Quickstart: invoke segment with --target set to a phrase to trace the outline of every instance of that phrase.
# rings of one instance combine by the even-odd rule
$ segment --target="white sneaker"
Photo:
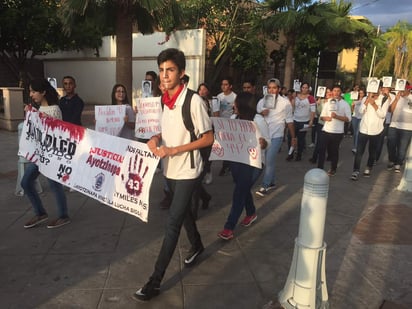
[[[204,181],[202,181],[206,184],[211,184],[213,180],[212,173],[207,173],[204,178]]]

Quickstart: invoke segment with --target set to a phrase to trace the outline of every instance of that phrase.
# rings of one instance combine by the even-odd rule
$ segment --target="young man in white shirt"
[[[166,90],[162,97],[162,101],[165,105],[161,122],[162,126],[161,134],[153,136],[147,143],[150,150],[156,155],[164,159],[164,167],[163,172],[173,196],[168,215],[164,239],[152,274],[148,282],[133,295],[136,300],[146,301],[160,294],[160,283],[170,262],[176,247],[182,225],[184,226],[191,245],[189,254],[184,261],[186,266],[192,265],[204,249],[191,208],[191,198],[194,191],[199,182],[199,177],[203,168],[203,163],[199,149],[211,145],[214,139],[211,122],[202,98],[194,93],[190,103],[190,111],[194,128],[194,133],[199,138],[192,142],[190,134],[183,123],[182,108],[188,89],[181,83],[181,79],[184,75],[186,63],[184,52],[173,48],[169,48],[161,52],[157,59],[159,70],[160,81]],[[191,151],[194,157],[194,166],[191,165]]]
[[[324,122],[323,133],[320,140],[318,164],[318,168],[322,169],[324,168],[325,156],[327,150],[328,156],[331,162],[331,167],[328,172],[328,176],[334,176],[336,173],[339,156],[339,147],[344,135],[344,123],[351,121],[351,111],[349,106],[346,101],[343,100],[341,96],[342,91],[340,86],[335,85],[332,90],[332,98],[327,101],[323,108],[320,117]]]
[[[233,115],[234,102],[236,98],[236,94],[232,90],[232,78],[226,76],[221,82],[221,88],[222,92],[217,95],[217,101],[212,107],[212,113],[214,117],[218,117],[229,118]],[[228,161],[222,161],[222,167],[219,173],[219,176],[224,176],[228,174],[230,170],[230,165]]]

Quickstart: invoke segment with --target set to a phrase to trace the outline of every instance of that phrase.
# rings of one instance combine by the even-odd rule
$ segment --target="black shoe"
[[[202,244],[199,248],[195,249],[191,249],[188,254],[184,261],[186,267],[187,266],[192,266],[195,262],[197,258],[204,250],[204,248]]]
[[[291,154],[287,156],[286,161],[290,161],[293,160],[293,154]]]
[[[302,157],[298,155],[297,157],[296,155],[295,161],[301,161],[302,159]]]
[[[147,301],[156,296],[159,295],[160,291],[160,283],[155,283],[151,278],[144,286],[133,294],[133,298],[136,300],[143,301]]]

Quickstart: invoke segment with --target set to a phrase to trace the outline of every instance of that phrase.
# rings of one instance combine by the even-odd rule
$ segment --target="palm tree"
[[[291,88],[292,76],[294,69],[293,55],[295,48],[296,40],[300,31],[302,31],[307,23],[307,17],[305,8],[311,4],[312,0],[270,0],[265,3],[267,12],[262,22],[264,32],[270,35],[281,30],[284,34],[286,38],[286,43],[285,45],[286,49],[285,70],[283,83],[287,88]]]
[[[107,25],[113,29],[113,33],[106,34],[116,34],[116,82],[124,84],[131,94],[133,77],[132,74],[132,33],[134,28],[144,34],[149,34],[160,29],[168,32],[180,23],[179,12],[179,8],[175,0],[62,0],[60,14],[67,31],[75,27],[76,16],[81,15],[87,15],[90,10],[97,6],[103,7],[106,14],[105,18]]]
[[[411,69],[412,59],[412,25],[404,21],[400,21],[394,26],[388,29],[388,31],[382,35],[382,39],[386,42],[385,56],[377,63],[376,70],[379,75],[383,70],[387,72],[393,70],[394,78],[401,78],[412,79],[412,73]]]

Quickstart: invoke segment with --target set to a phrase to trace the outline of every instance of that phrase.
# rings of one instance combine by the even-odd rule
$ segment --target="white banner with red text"
[[[37,164],[41,173],[46,176],[116,209],[135,216],[147,223],[148,218],[150,186],[159,160],[148,148],[146,144],[98,132],[55,119],[31,109],[31,111],[27,112],[19,145],[19,155]]]
[[[96,105],[95,108],[95,118],[96,122],[95,127],[95,131],[115,136],[118,136],[122,129],[125,123],[126,105]]]
[[[135,131],[135,137],[143,139],[150,139],[154,135],[161,133],[161,119],[162,115],[161,98],[159,97],[150,97],[146,98],[139,98],[137,101],[137,109]]]
[[[222,160],[239,162],[253,166],[258,168],[262,168],[262,151],[259,142],[261,134],[256,125],[253,121],[215,117],[211,117],[214,128],[214,142],[209,160]]]

